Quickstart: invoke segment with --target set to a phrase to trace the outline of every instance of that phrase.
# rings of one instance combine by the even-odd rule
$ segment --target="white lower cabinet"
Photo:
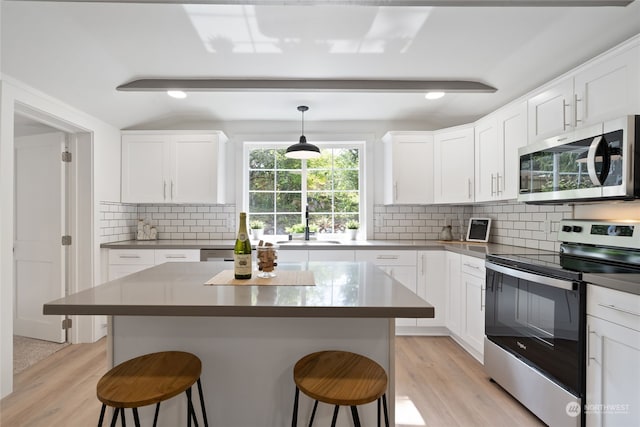
[[[478,360],[483,363],[485,312],[484,314],[485,296],[485,274],[484,259],[459,254],[446,251],[445,257],[446,291],[446,325],[453,338]]]
[[[461,255],[456,253],[446,252],[445,257],[445,264],[446,302],[447,311],[446,312],[446,325],[450,332],[459,336],[461,329],[461,303],[460,284],[461,278],[460,265]]]
[[[109,256],[108,280],[114,280],[159,264],[166,262],[180,262],[199,261],[200,257],[200,249],[195,249],[109,249]]]
[[[367,261],[375,264],[388,274],[401,283],[412,292],[417,293],[416,268],[416,262],[417,252],[413,250],[386,250],[382,251],[376,250],[357,250],[355,254],[356,261]],[[398,318],[396,321],[396,327],[416,327],[416,318]]]
[[[325,249],[321,250],[309,250],[308,261],[342,261],[353,262],[355,259],[355,251],[351,250],[328,250]]]
[[[587,297],[587,326],[586,419],[588,427],[635,426],[640,425],[640,296],[605,288],[589,285]]]
[[[485,286],[486,280],[485,273],[484,259],[461,255],[461,324],[460,337],[464,344],[472,355],[482,362],[483,360],[485,328]]]
[[[417,284],[417,294],[434,306],[434,318],[423,318],[417,319],[417,326],[420,327],[439,328],[431,330],[436,333],[446,333],[446,304],[447,298],[446,293],[447,289],[446,284],[446,272],[443,267],[445,264],[446,252],[441,250],[435,251],[419,251],[417,255],[418,259]]]

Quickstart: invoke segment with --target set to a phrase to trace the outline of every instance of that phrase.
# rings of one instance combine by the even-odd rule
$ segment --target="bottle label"
[[[248,237],[246,233],[240,232],[239,233],[237,237],[237,240],[242,241],[246,241]]]
[[[238,275],[249,275],[252,273],[251,258],[251,254],[234,254],[234,273]]]

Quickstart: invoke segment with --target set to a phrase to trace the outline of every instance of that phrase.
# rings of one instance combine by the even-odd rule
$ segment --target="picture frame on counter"
[[[473,242],[488,242],[492,220],[489,218],[477,218],[473,217],[469,220],[467,232],[466,241]]]

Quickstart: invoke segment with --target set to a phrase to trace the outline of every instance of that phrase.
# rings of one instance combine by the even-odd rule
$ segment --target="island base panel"
[[[114,365],[142,354],[168,350],[188,351],[198,356],[203,362],[202,380],[209,424],[222,427],[279,427],[291,425],[294,394],[293,368],[297,360],[309,353],[330,349],[352,351],[369,357],[378,362],[387,372],[389,379],[388,399],[392,426],[394,422],[394,319],[336,318],[158,317],[115,316],[111,323],[111,353]],[[173,427],[186,426],[186,399],[182,395],[162,404],[158,426]],[[358,407],[363,425],[376,425],[376,402]],[[313,401],[301,393],[298,426],[307,425]],[[330,425],[333,408],[328,405],[320,404],[313,424]],[[348,408],[341,408],[338,426],[352,426]],[[141,417],[153,420],[153,407],[140,409]]]

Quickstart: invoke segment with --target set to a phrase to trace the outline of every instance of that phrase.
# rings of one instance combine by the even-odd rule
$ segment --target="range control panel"
[[[558,241],[569,243],[577,243],[636,249],[640,249],[640,221],[632,220],[611,221],[593,220],[568,220],[562,220],[560,230],[558,233]]]

